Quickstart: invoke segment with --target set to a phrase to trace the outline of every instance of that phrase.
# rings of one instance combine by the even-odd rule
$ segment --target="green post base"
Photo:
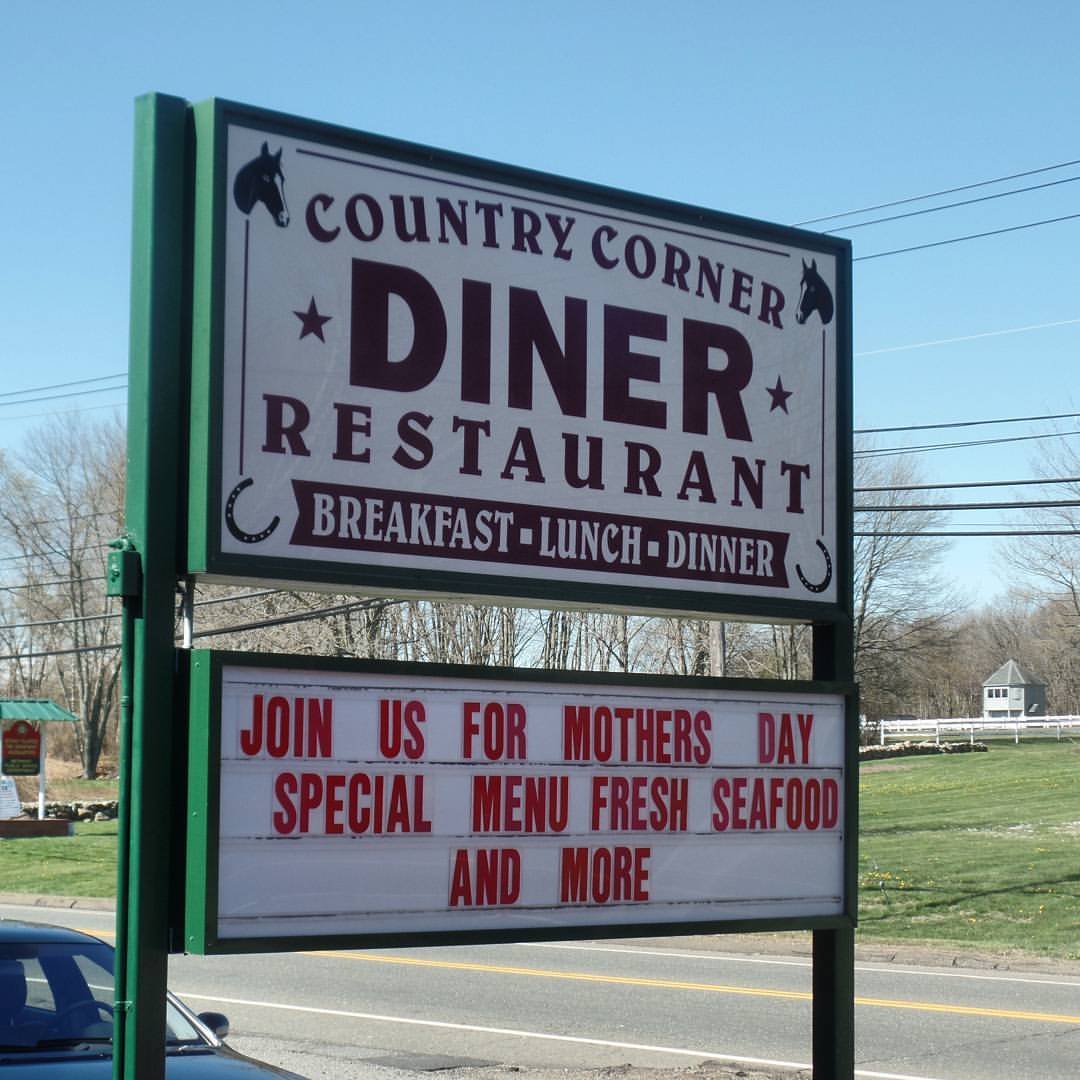
[[[813,1080],[853,1080],[854,1070],[854,929],[813,931]]]

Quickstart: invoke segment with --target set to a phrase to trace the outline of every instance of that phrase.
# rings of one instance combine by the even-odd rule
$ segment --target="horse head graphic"
[[[818,272],[815,259],[808,265],[803,259],[802,264],[803,269],[800,287],[800,293],[796,317],[797,323],[804,324],[815,310],[819,315],[823,326],[827,325],[832,319],[834,312],[834,301],[828,286]]]
[[[279,228],[289,225],[289,214],[285,198],[285,181],[281,166],[282,149],[272,154],[264,140],[259,156],[250,161],[239,170],[234,180],[233,193],[236,204],[242,213],[249,215],[257,202],[263,203]]]

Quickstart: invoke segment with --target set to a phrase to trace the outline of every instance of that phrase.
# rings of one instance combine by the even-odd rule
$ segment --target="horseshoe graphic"
[[[275,515],[273,519],[268,526],[258,533],[249,533],[240,528],[235,519],[234,508],[239,495],[254,483],[253,478],[247,478],[238,483],[228,496],[225,509],[225,521],[228,529],[232,536],[242,543],[251,544],[261,542],[272,534],[280,522],[279,516]]]
[[[806,589],[814,593],[821,593],[828,587],[831,581],[833,569],[830,553],[822,541],[819,539],[815,542],[825,558],[826,568],[824,580],[817,584],[811,583],[805,576],[799,564],[795,566],[796,573],[800,581]]]

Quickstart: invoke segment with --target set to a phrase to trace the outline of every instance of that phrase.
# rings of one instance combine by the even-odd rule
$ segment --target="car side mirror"
[[[211,1030],[216,1037],[223,1039],[229,1035],[230,1029],[228,1018],[223,1014],[216,1012],[203,1012],[198,1014],[198,1019],[207,1027]]]

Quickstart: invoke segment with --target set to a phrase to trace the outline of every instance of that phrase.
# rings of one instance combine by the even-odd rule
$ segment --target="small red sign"
[[[41,733],[31,722],[24,720],[18,720],[4,730],[2,736],[2,751],[0,755],[2,759],[2,770],[3,775],[18,776],[38,775],[41,771]]]

